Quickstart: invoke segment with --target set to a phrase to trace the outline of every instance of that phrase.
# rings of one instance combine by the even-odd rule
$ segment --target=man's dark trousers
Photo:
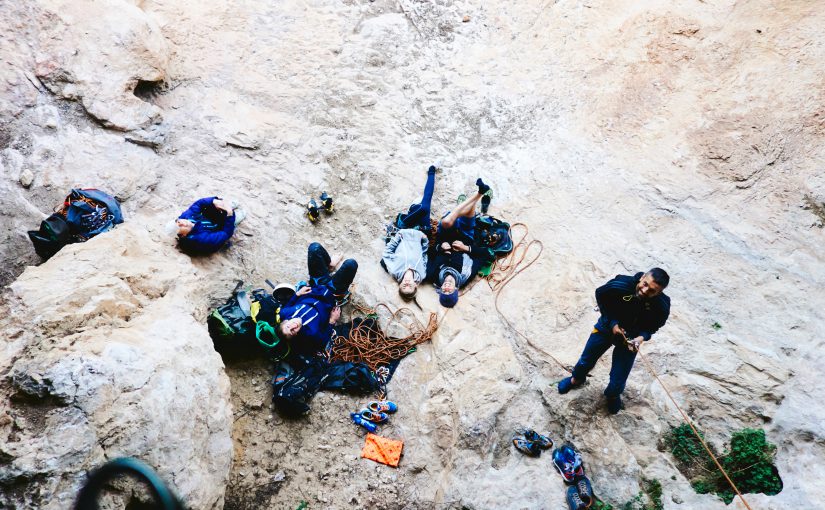
[[[599,359],[610,347],[614,346],[608,387],[603,391],[607,397],[612,398],[619,397],[624,390],[626,382],[635,361],[636,353],[631,351],[626,347],[622,338],[608,333],[603,333],[594,329],[587,342],[579,360],[573,370],[573,377],[578,381],[583,381]]]
[[[347,292],[355,277],[358,267],[357,262],[353,259],[346,259],[331,277],[328,269],[331,262],[330,256],[324,247],[319,243],[311,243],[308,249],[308,266],[309,276],[319,285],[330,283],[334,293],[337,295],[341,295]]]

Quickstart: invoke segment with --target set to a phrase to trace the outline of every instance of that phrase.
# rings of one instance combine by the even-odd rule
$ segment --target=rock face
[[[67,247],[46,265],[28,270],[12,285],[11,316],[3,326],[12,339],[6,346],[1,369],[9,381],[0,394],[2,454],[0,505],[13,508],[69,509],[86,472],[108,459],[123,456],[137,456],[158,470],[194,508],[221,508],[231,457],[231,411],[228,403],[229,383],[204,327],[193,318],[179,284],[189,259],[172,253],[152,253],[147,235],[126,226],[84,244]],[[101,249],[109,253],[108,262],[96,257]],[[128,503],[128,495],[120,495],[121,505]]]
[[[0,50],[0,144],[2,283],[15,282],[6,296],[0,388],[4,409],[0,481],[8,505],[65,507],[84,472],[110,455],[130,454],[149,459],[194,507],[295,508],[303,499],[320,508],[564,508],[564,488],[546,456],[530,460],[509,445],[513,428],[526,424],[581,448],[598,495],[618,507],[638,493],[642,477],[661,480],[666,509],[729,509],[713,495],[697,495],[660,446],[662,435],[682,421],[661,387],[640,362],[631,373],[622,414],[607,416],[601,393],[609,372],[609,354],[597,365],[586,387],[561,397],[553,386],[576,360],[597,317],[592,291],[614,275],[663,266],[671,275],[672,317],[644,351],[650,364],[719,450],[737,428],[761,427],[778,447],[777,464],[786,487],[778,496],[748,495],[752,508],[814,508],[825,498],[817,467],[825,464],[819,325],[824,321],[825,111],[824,11],[812,2],[543,2],[306,1],[221,3],[186,0],[80,2],[0,2],[0,20],[14,35]],[[495,187],[492,214],[528,225],[537,261],[505,287],[498,299],[483,281],[464,294],[458,306],[446,314],[429,288],[421,288],[415,313],[440,312],[441,326],[434,340],[403,361],[388,389],[401,408],[380,433],[406,441],[401,467],[393,471],[359,459],[363,433],[347,421],[364,399],[320,394],[306,419],[286,422],[270,411],[269,364],[264,360],[226,361],[231,394],[203,327],[208,309],[226,298],[239,280],[259,286],[264,278],[292,283],[305,277],[305,248],[313,240],[359,259],[356,303],[406,305],[379,264],[383,223],[419,196],[428,164],[441,158],[433,212],[440,215],[481,175]],[[84,245],[72,246],[39,268],[25,234],[74,186],[97,186],[121,198],[127,224]],[[216,194],[239,200],[249,214],[228,249],[203,260],[183,258],[160,233],[163,225],[198,197]],[[302,205],[325,190],[335,197],[336,212],[311,226]],[[149,133],[161,114],[171,136],[161,143]]]
[[[40,46],[35,65],[35,74],[51,92],[65,99],[80,101],[88,113],[107,127],[127,131],[151,128],[162,121],[161,109],[135,96],[135,90],[140,82],[156,83],[165,80],[168,57],[166,43],[156,23],[134,4],[123,0],[83,1],[46,0],[38,4],[41,9]]]

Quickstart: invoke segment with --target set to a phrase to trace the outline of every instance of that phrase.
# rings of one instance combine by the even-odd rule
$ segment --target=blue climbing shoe
[[[610,414],[616,414],[624,408],[622,401],[620,396],[613,397],[607,397],[607,409]]]
[[[538,444],[528,440],[522,437],[515,436],[512,440],[514,447],[519,451],[529,456],[534,457],[539,457],[542,451]]]
[[[390,418],[387,414],[383,412],[374,412],[368,409],[364,409],[359,412],[360,416],[364,419],[374,423],[379,424],[386,422]]]
[[[588,478],[583,475],[577,478],[575,486],[580,498],[585,504],[588,508],[593,503],[594,499],[592,485]]]
[[[516,434],[523,436],[527,440],[539,446],[542,450],[546,450],[552,448],[554,444],[553,440],[547,436],[540,434],[535,431],[531,429],[519,428],[521,429],[516,429]]]
[[[360,413],[350,413],[351,418],[354,423],[363,427],[368,431],[373,433],[377,431],[377,425],[374,423],[363,418]]]
[[[572,380],[572,376],[566,378],[561,380],[558,384],[558,392],[561,394],[566,394],[572,389],[580,387],[585,381],[580,381],[575,384],[573,384]]]
[[[567,488],[566,499],[570,510],[584,510],[589,506],[582,500],[575,486],[571,486]]]
[[[567,444],[554,450],[552,454],[554,466],[562,477],[564,482],[569,485],[575,484],[576,480],[585,475],[580,453],[571,445]]]
[[[370,401],[367,406],[369,410],[377,413],[381,412],[386,413],[395,413],[398,409],[398,405],[391,401]]]

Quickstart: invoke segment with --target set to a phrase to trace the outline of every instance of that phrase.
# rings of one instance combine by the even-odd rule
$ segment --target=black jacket
[[[619,275],[596,290],[595,294],[601,315],[595,327],[602,333],[611,334],[613,327],[617,324],[626,331],[629,340],[641,335],[647,342],[655,332],[664,325],[668,318],[670,310],[670,298],[663,293],[649,300],[642,300],[636,297],[636,287],[644,273],[639,272],[633,276]]]

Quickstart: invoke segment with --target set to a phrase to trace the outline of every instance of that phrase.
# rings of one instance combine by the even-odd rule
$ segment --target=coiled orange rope
[[[365,318],[374,318],[374,321],[362,321],[351,328],[348,337],[338,336],[334,338],[331,356],[333,360],[365,363],[373,372],[380,367],[405,356],[416,346],[431,339],[438,327],[437,314],[431,312],[426,326],[407,307],[393,311],[386,303],[380,303],[371,309],[353,305]],[[395,326],[399,326],[407,330],[409,334],[401,338],[391,337],[386,334]],[[382,319],[381,311],[385,312]]]

